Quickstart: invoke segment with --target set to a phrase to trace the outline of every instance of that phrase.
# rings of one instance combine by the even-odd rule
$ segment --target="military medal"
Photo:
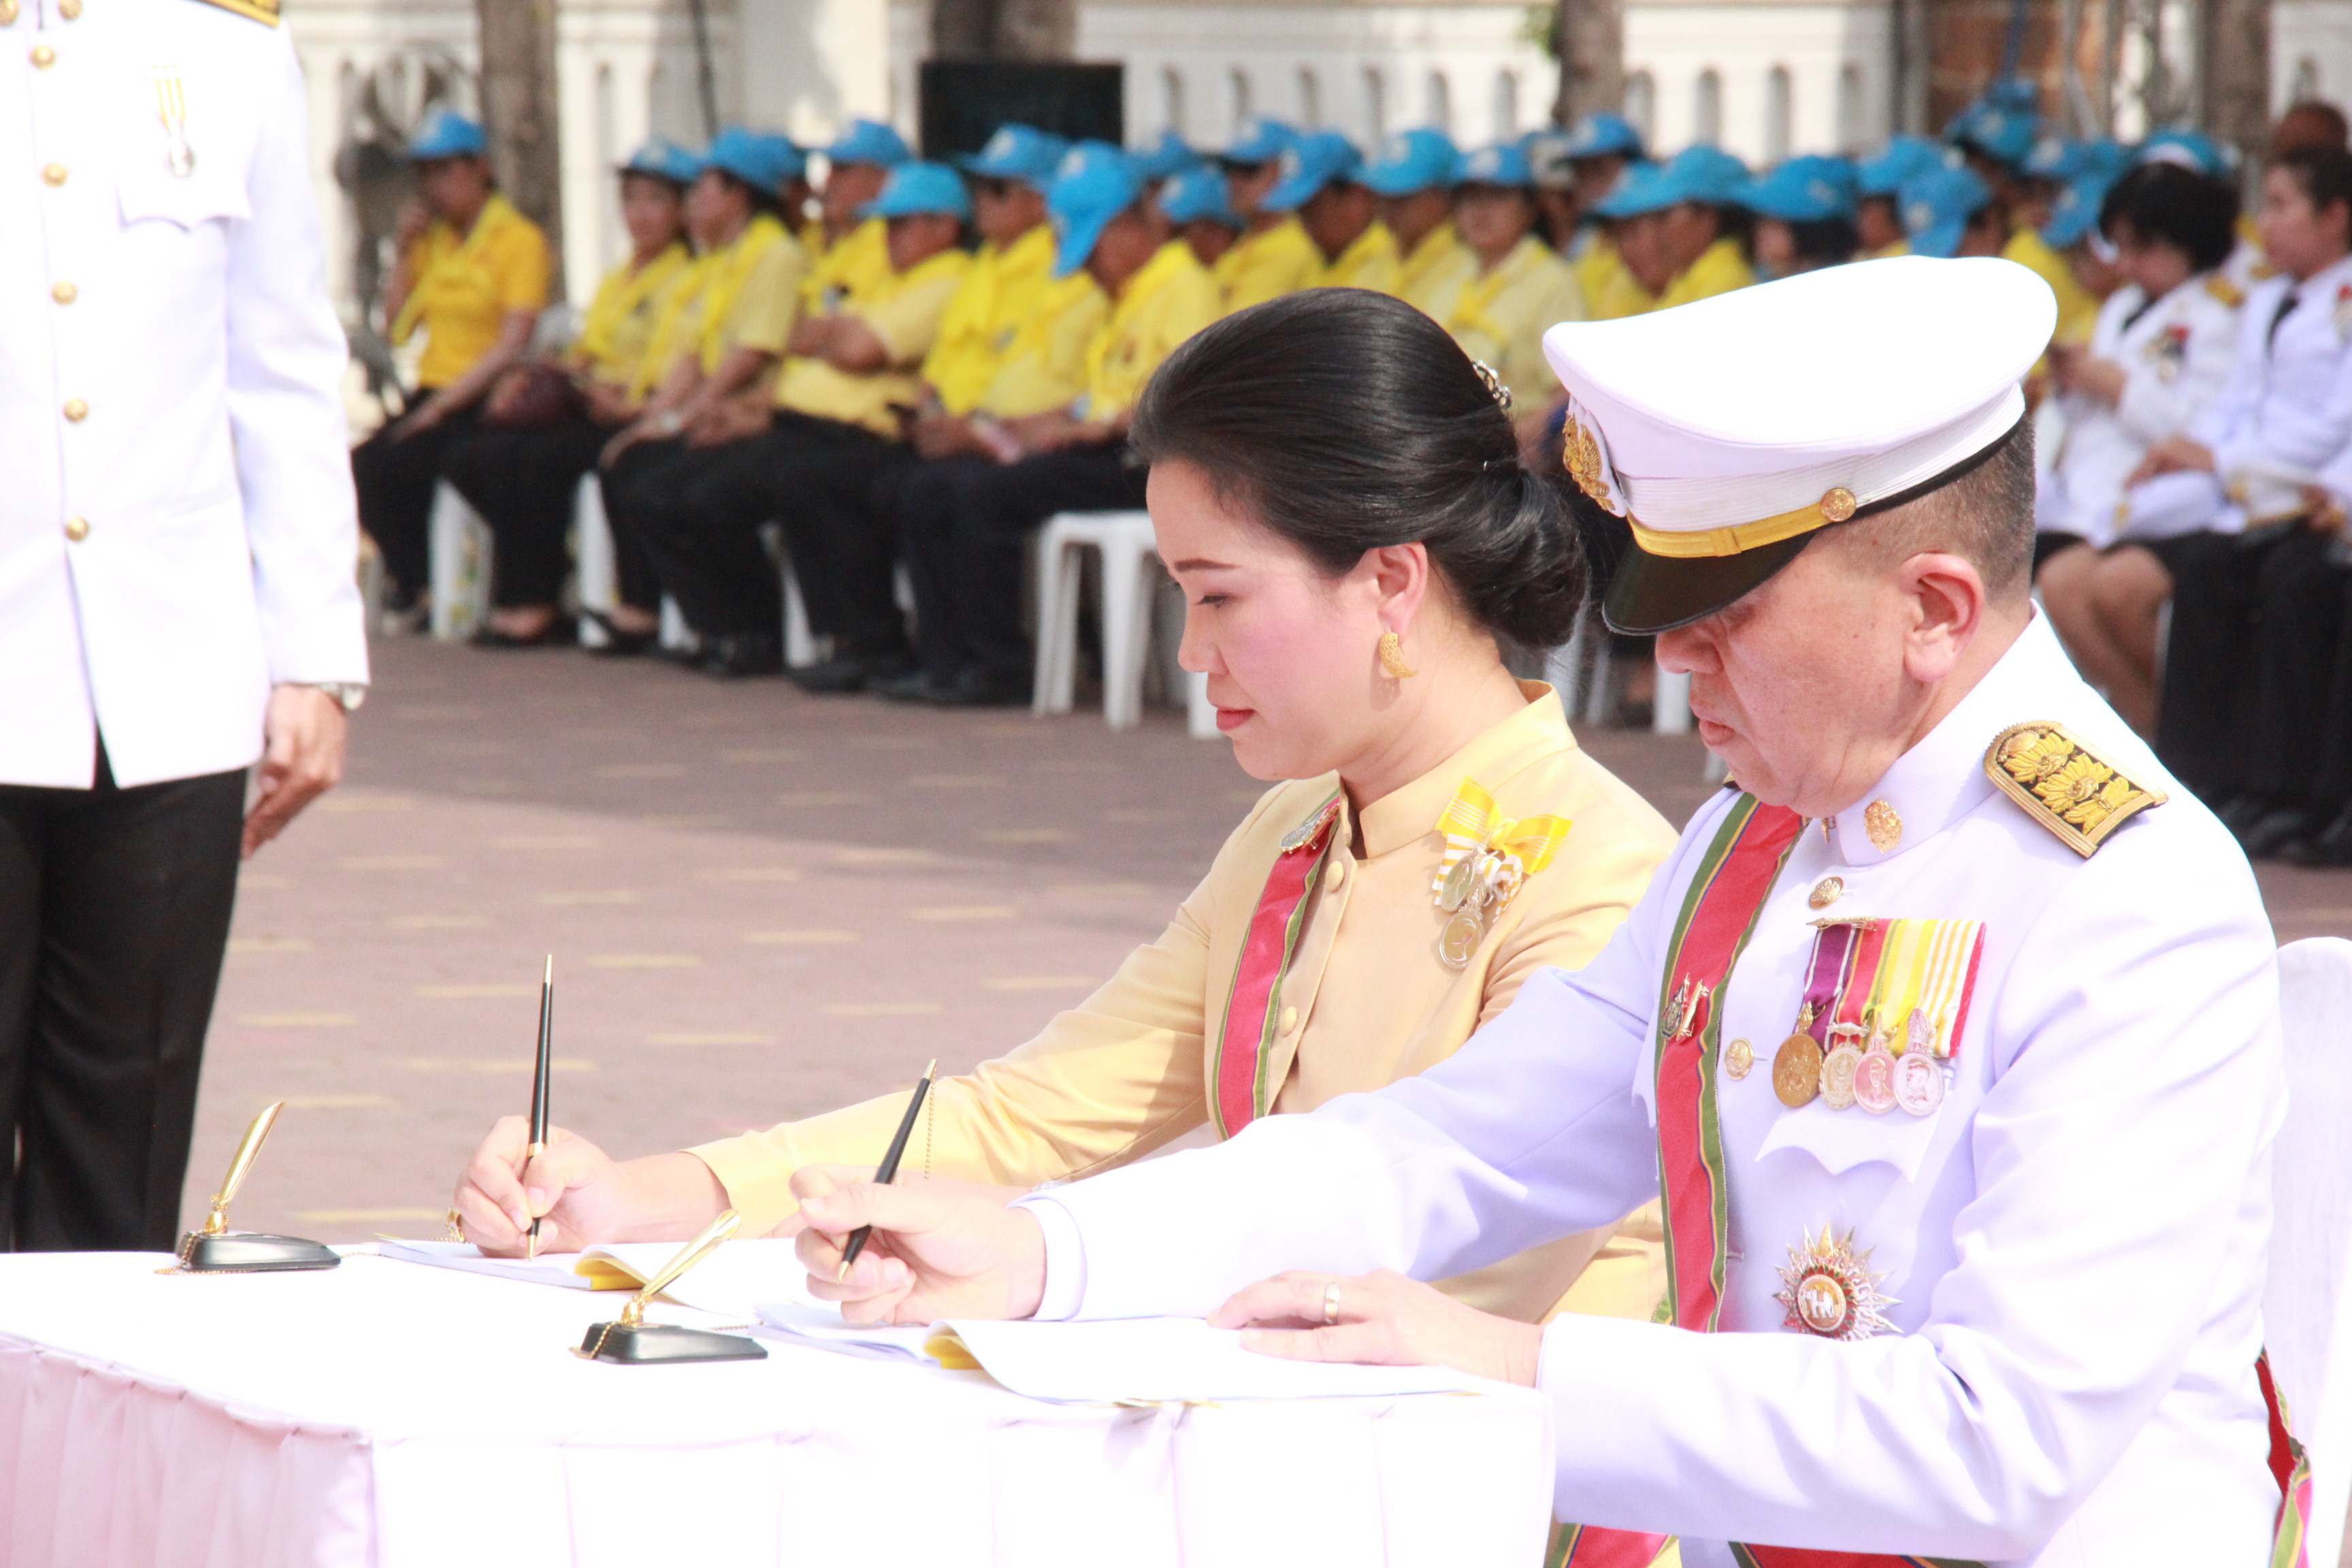
[[[1897,1102],[1895,1085],[1897,1064],[1896,1058],[1881,1047],[1874,1047],[1863,1054],[1855,1068],[1853,1082],[1854,1101],[1872,1115],[1882,1115],[1893,1110]]]
[[[1440,937],[1439,952],[1442,961],[1450,967],[1458,970],[1465,968],[1485,936],[1485,923],[1478,911],[1471,907],[1455,910]]]
[[[1435,825],[1448,846],[1432,882],[1435,906],[1449,916],[1436,944],[1441,962],[1455,971],[1466,968],[1493,921],[1510,902],[1528,877],[1548,867],[1571,826],[1566,819],[1546,815],[1517,820],[1502,818],[1489,792],[1466,777]]]
[[[1475,857],[1465,855],[1444,878],[1438,898],[1438,907],[1449,912],[1459,910],[1469,897],[1475,883]]]
[[[1754,1063],[1754,1052],[1749,1041],[1743,1037],[1734,1039],[1726,1049],[1723,1059],[1727,1073],[1733,1080],[1743,1080],[1752,1069]]]
[[[1821,1094],[1823,1058],[1819,1045],[1809,1035],[1800,1031],[1790,1036],[1777,1051],[1773,1067],[1774,1089],[1783,1104],[1791,1109],[1801,1108]]]
[[[1895,1061],[1893,1090],[1895,1101],[1908,1114],[1922,1117],[1933,1114],[1942,1104],[1946,1089],[1942,1067],[1929,1052],[1913,1050]]]
[[[1821,1068],[1821,1096],[1824,1104],[1832,1110],[1843,1110],[1856,1103],[1856,1080],[1864,1053],[1849,1038],[1842,1040],[1823,1057]]]
[[[1805,1232],[1801,1245],[1791,1247],[1790,1262],[1779,1268],[1783,1288],[1773,1298],[1788,1310],[1783,1327],[1840,1341],[1857,1341],[1894,1330],[1884,1310],[1899,1302],[1878,1289],[1884,1276],[1868,1270],[1869,1250],[1855,1251],[1851,1232],[1839,1238],[1825,1226],[1818,1238]]]
[[[184,83],[178,70],[159,67],[154,76],[159,116],[166,134],[165,165],[173,177],[184,180],[192,175],[196,156],[186,137],[186,106]]]

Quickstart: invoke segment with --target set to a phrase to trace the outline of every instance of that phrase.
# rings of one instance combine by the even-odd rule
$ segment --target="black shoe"
[[[961,672],[953,682],[926,699],[942,706],[963,708],[997,708],[1027,706],[1031,703],[1034,681],[1026,676],[1016,673],[992,673],[971,668]]]
[[[2291,864],[2314,868],[2352,868],[2352,806],[2348,806],[2315,835],[2292,840],[2279,848],[2278,858]]]
[[[2274,858],[2284,846],[2294,839],[2314,837],[2325,824],[2312,813],[2296,807],[2278,807],[2270,812],[2239,836],[2241,843],[2249,859],[2265,859]]]
[[[707,638],[696,668],[707,674],[722,679],[782,674],[784,665],[779,638],[772,635],[749,633]]]
[[[908,674],[914,669],[910,658],[903,653],[873,655],[839,655],[814,666],[785,669],[786,677],[805,690],[817,694],[845,694],[856,692]]]
[[[487,623],[478,628],[468,639],[473,647],[498,649],[518,649],[568,646],[577,641],[576,623],[560,615],[551,619],[536,635],[522,637],[502,631]]]
[[[604,642],[588,649],[594,656],[607,658],[642,657],[653,649],[658,639],[658,631],[633,632],[621,629],[607,614],[593,610],[583,610],[582,616],[600,628],[604,636]]]

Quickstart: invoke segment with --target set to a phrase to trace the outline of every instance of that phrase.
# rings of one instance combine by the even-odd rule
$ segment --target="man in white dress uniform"
[[[345,345],[326,296],[306,144],[304,86],[272,0],[0,0],[0,1135],[16,1141],[14,1162],[0,1162],[0,1244],[16,1249],[168,1247],[173,1245],[200,1058],[224,950],[238,864],[340,774],[347,710],[362,696],[368,668],[354,580],[355,523],[339,391]],[[261,760],[257,803],[247,810],[247,769]]]
[[[1233,1141],[1019,1200],[933,1184],[876,1188],[853,1171],[804,1172],[803,1254],[819,1288],[859,1317],[1210,1315],[1273,1354],[1445,1363],[1541,1388],[1556,1407],[1557,1515],[1576,1526],[1569,1560],[1639,1568],[1673,1535],[1691,1565],[2029,1562],[2087,1568],[2262,1563],[2294,1455],[2269,1435],[2259,1306],[2270,1226],[2270,1144],[2284,1107],[2272,939],[2253,879],[2232,841],[2073,671],[2028,599],[2033,479],[2019,381],[2046,342],[2055,309],[2045,285],[2008,261],[1898,258],[1811,274],[1643,318],[1554,328],[1546,349],[1570,397],[1566,451],[1576,481],[1630,522],[1637,546],[1610,589],[1612,624],[1656,635],[1663,666],[1688,672],[1702,735],[1739,782],[1698,812],[1642,904],[1588,970],[1546,972],[1450,1062],[1385,1089],[1257,1125]],[[1543,1328],[1485,1319],[1421,1286],[1664,1197],[1672,1287],[1657,1324],[1563,1316]],[[845,1232],[872,1219],[876,1245],[835,1285]]]

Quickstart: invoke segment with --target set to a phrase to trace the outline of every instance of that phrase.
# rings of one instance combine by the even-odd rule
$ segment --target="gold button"
[[[67,400],[62,410],[64,416],[68,422],[79,423],[85,419],[89,413],[89,406],[84,400],[77,397]]]
[[[1840,898],[1844,890],[1843,879],[1835,876],[1828,876],[1820,880],[1811,890],[1808,898],[1809,906],[1816,910],[1827,908]]]
[[[59,15],[64,20],[70,21],[79,19],[83,10],[82,0],[59,0],[58,8]]]
[[[19,10],[17,0],[0,0],[0,26],[11,26],[17,18]]]
[[[1346,879],[1346,862],[1336,858],[1330,864],[1328,874],[1329,886],[1336,889]]]
[[[89,526],[86,519],[78,515],[67,519],[63,531],[69,542],[79,542],[86,539],[89,531]]]
[[[30,53],[31,63],[37,68],[48,68],[55,63],[56,54],[53,48],[45,43],[35,47]]]
[[[78,288],[68,281],[60,281],[53,285],[51,292],[54,301],[61,305],[69,305],[78,299]]]
[[[1294,1032],[1297,1025],[1298,1017],[1297,1009],[1294,1006],[1286,1006],[1280,1015],[1279,1031],[1283,1036],[1287,1036]]]
[[[60,163],[51,163],[43,167],[42,176],[46,184],[53,187],[63,185],[68,177],[68,169]]]
[[[1834,487],[1824,494],[1820,503],[1820,510],[1830,523],[1843,523],[1853,518],[1858,509],[1857,499],[1851,489],[1842,487]]]

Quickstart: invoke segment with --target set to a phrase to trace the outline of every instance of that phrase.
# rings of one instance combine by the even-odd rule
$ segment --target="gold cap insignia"
[[[2143,787],[2127,776],[2112,761],[2053,721],[2038,721],[2013,725],[1998,734],[1986,751],[1984,768],[1993,783],[2062,841],[2087,859],[2119,825],[2142,809],[2166,803],[2167,793]]]
[[[1854,516],[1858,509],[1857,500],[1853,491],[1840,485],[1832,489],[1823,495],[1820,503],[1820,510],[1830,523],[1836,524],[1846,522]]]

